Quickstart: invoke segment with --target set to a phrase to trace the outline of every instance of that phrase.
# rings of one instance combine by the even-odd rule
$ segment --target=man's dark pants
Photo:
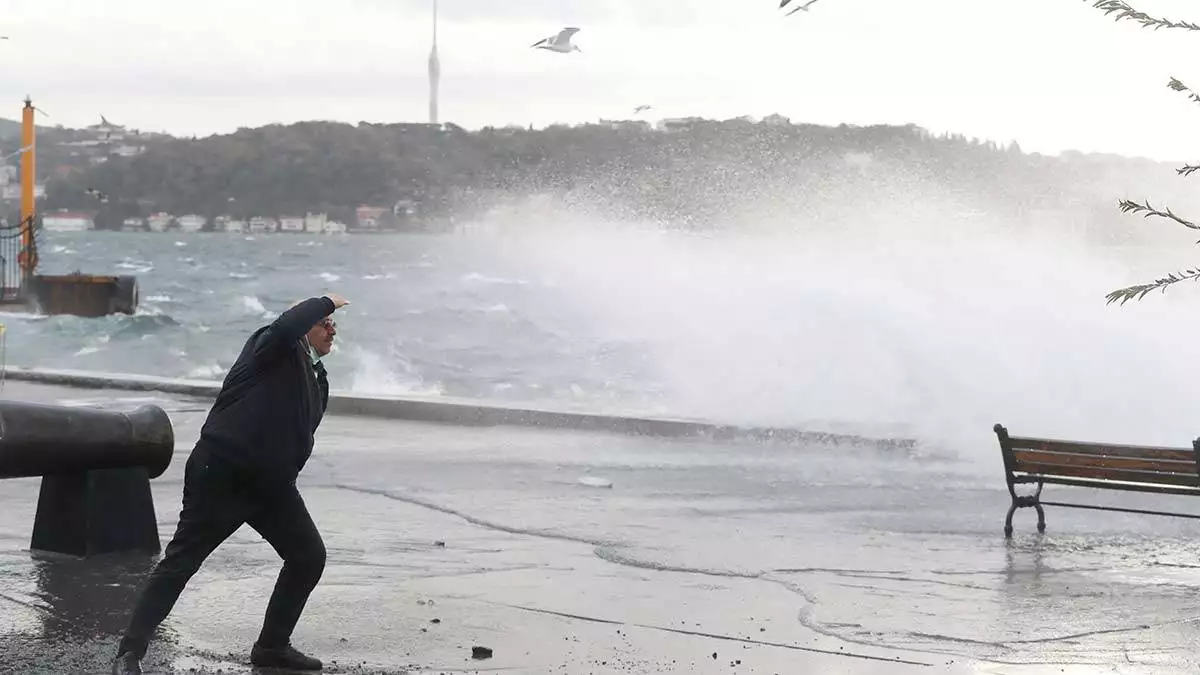
[[[284,562],[269,602],[258,643],[266,648],[286,646],[309,596],[321,577],[326,559],[325,546],[294,483],[270,487],[214,456],[201,447],[193,452],[186,465],[182,507],[176,532],[144,588],[118,652],[133,651],[140,657],[145,655],[149,641],[158,625],[167,617],[188,581],[214,549],[244,524],[249,524],[270,543]]]

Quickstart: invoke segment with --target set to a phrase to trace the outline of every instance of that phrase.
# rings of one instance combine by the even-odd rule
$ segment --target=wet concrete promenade
[[[1007,497],[999,470],[977,458],[925,457],[895,450],[632,437],[580,431],[464,427],[336,415],[326,419],[300,486],[329,550],[329,563],[293,641],[336,673],[1003,673],[1195,673],[1200,639],[1200,545],[1192,522],[1050,509],[1048,535],[1038,538],[1026,513],[1009,544],[999,533]],[[132,555],[75,559],[29,552],[39,479],[0,480],[0,673],[103,673],[151,559]],[[271,548],[246,526],[213,555],[188,587],[147,658],[148,672],[251,672],[247,655],[280,564]],[[176,458],[166,474],[152,483],[163,544],[176,526],[183,466],[209,401],[175,394],[89,390],[8,381],[3,396],[22,400],[121,408],[152,400],[169,411],[177,432]],[[493,649],[490,660],[472,659],[475,645]]]

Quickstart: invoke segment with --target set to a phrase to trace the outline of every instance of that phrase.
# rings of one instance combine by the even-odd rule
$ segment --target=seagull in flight
[[[531,46],[535,48],[544,49],[561,53],[569,53],[573,51],[582,51],[579,47],[571,44],[571,37],[581,29],[574,27],[567,27],[562,30],[556,35],[544,38]]]
[[[818,0],[809,0],[806,3],[796,6],[792,11],[787,14],[789,16],[797,12],[802,11],[808,12],[810,6],[814,4]],[[780,7],[781,9],[789,5],[793,0],[781,0]]]
[[[635,115],[650,109],[652,108],[652,106],[643,104],[644,105],[639,105],[635,107],[633,111]]]
[[[0,161],[7,160],[17,156],[33,150],[34,146],[32,145],[28,145],[0,158]]]

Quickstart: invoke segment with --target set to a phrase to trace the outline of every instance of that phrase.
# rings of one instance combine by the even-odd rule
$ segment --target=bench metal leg
[[[1024,496],[1017,495],[1013,489],[1012,485],[1009,486],[1012,499],[1012,503],[1006,515],[1004,530],[1006,539],[1011,538],[1013,531],[1012,519],[1017,509],[1031,507],[1035,509],[1038,516],[1037,527],[1038,533],[1044,533],[1046,528],[1044,509],[1040,502],[1040,496],[1043,484],[1039,483],[1036,491],[1032,495]]]
[[[1016,500],[1014,500],[1007,512],[1005,520],[1004,533],[1006,538],[1011,538],[1013,531],[1012,521],[1014,514],[1018,507]]]

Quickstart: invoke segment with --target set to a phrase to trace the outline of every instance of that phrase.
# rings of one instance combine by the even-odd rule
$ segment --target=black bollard
[[[146,405],[129,412],[0,401],[0,478],[43,476],[31,544],[31,549],[84,556],[116,552],[158,553],[161,549],[149,480],[163,474],[169,465],[174,451],[174,430],[166,413],[158,406]]]

